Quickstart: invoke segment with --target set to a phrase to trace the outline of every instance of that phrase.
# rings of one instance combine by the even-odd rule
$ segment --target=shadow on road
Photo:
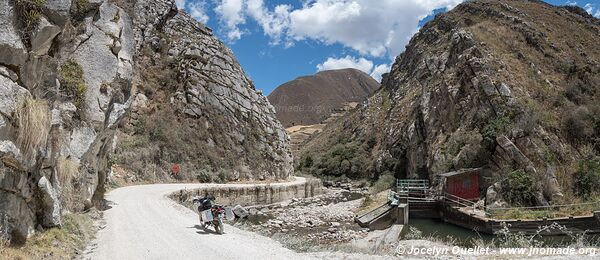
[[[189,227],[189,228],[193,228],[197,229],[196,233],[203,235],[211,235],[209,234],[220,235],[217,232],[208,228],[205,228],[200,225],[194,225],[193,227]]]
[[[113,205],[117,205],[116,204],[115,202],[104,199],[102,199],[102,200],[94,202],[94,206],[101,211],[105,211],[111,209]]]

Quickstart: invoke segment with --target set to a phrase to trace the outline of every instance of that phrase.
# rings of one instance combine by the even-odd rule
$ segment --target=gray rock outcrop
[[[161,135],[160,140],[136,147],[137,152],[125,151],[117,153],[117,162],[134,172],[147,172],[151,167],[156,173],[152,176],[139,176],[143,178],[170,180],[170,166],[176,163],[181,165],[183,171],[176,178],[209,181],[217,179],[224,181],[243,179],[284,179],[292,173],[292,158],[288,145],[288,136],[275,116],[274,109],[248,78],[230,50],[214,36],[211,30],[178,9],[173,1],[137,1],[134,8],[133,28],[136,52],[152,53],[137,61],[139,69],[148,72],[141,77],[155,78],[159,75],[161,84],[145,85],[139,96],[145,98],[145,102],[135,102],[129,122],[133,126],[125,131],[124,140]],[[146,125],[150,121],[160,121],[162,125]],[[179,126],[175,129],[163,125],[173,124]],[[161,155],[159,159],[154,159],[159,151]],[[130,44],[122,42],[123,46]]]
[[[292,161],[287,142],[287,135],[275,117],[273,108],[255,88],[235,59],[231,51],[212,34],[211,30],[177,9],[173,0],[146,1],[140,0],[134,2],[97,0],[89,1],[48,0],[35,9],[39,16],[34,25],[25,27],[22,16],[13,5],[14,1],[0,0],[0,221],[0,237],[9,237],[13,243],[23,242],[37,230],[61,225],[62,212],[103,206],[105,187],[119,140],[116,136],[121,126],[143,121],[161,127],[161,121],[148,121],[149,111],[158,111],[167,118],[180,120],[181,125],[167,125],[174,131],[186,130],[193,133],[169,136],[176,142],[189,138],[192,145],[177,154],[181,161],[172,161],[167,152],[154,149],[153,159],[165,154],[164,164],[179,163],[186,166],[206,165],[207,154],[215,153],[196,145],[195,141],[207,142],[235,160],[215,161],[211,168],[225,175],[224,180],[241,179],[287,178],[292,171]],[[154,90],[161,92],[160,98],[144,91],[144,87],[155,86],[158,80],[163,85]],[[151,71],[151,63],[168,64],[168,69]],[[174,77],[156,79],[162,72],[168,72]],[[132,110],[132,119],[125,120]]]
[[[47,228],[61,225],[61,214],[63,210],[73,211],[100,204],[103,198],[104,186],[103,180],[108,167],[107,163],[113,142],[117,123],[123,118],[129,102],[130,92],[132,49],[132,45],[114,54],[111,47],[114,41],[133,42],[133,37],[130,18],[124,13],[119,20],[113,20],[122,9],[113,4],[105,3],[95,12],[91,11],[83,21],[72,20],[70,9],[71,1],[46,1],[46,8],[41,8],[39,21],[31,31],[21,27],[19,19],[23,19],[14,7],[12,1],[2,0],[0,6],[0,103],[0,210],[8,226],[2,228],[13,243],[23,242],[38,227]],[[41,129],[32,128],[27,125],[43,122],[41,117],[51,117],[48,125],[40,124]],[[85,99],[75,108],[73,92],[80,92]],[[117,89],[100,94],[101,83],[110,84]],[[72,194],[61,193],[62,187],[74,190]],[[107,115],[113,115],[110,124],[104,121]],[[97,11],[102,19],[94,21],[93,17]],[[114,63],[105,64],[108,54]],[[70,69],[65,66],[69,61],[74,65]],[[78,75],[77,67],[81,68],[82,75]],[[75,85],[77,78],[83,79]],[[66,205],[66,201],[74,202]]]

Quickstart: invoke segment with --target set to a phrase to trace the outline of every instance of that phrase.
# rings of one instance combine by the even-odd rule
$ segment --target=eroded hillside
[[[268,97],[269,100],[276,110],[277,117],[285,127],[320,124],[334,113],[336,109],[342,109],[347,103],[354,102],[361,102],[369,96],[380,87],[379,83],[369,75],[359,70],[353,69],[343,69],[339,70],[321,71],[314,75],[301,77],[283,84],[275,89]]]
[[[383,87],[361,107],[327,127],[303,149],[299,170],[319,175],[377,178],[385,174],[392,174],[399,178],[426,178],[435,182],[438,174],[465,168],[483,167],[480,191],[487,196],[487,205],[539,205],[566,200],[573,201],[597,191],[600,126],[600,72],[600,21],[577,7],[557,7],[538,1],[480,1],[466,2],[428,23],[412,38],[404,53],[397,57],[391,71],[383,81]]]

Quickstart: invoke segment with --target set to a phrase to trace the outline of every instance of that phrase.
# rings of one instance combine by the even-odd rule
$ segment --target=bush
[[[535,205],[536,201],[536,193],[535,184],[532,176],[522,170],[519,170],[509,173],[508,178],[503,181],[503,190],[507,192],[504,193],[504,199],[512,205],[517,206],[526,206]]]
[[[579,162],[578,168],[575,177],[576,177],[575,182],[576,192],[580,195],[584,197],[596,193],[598,189],[595,187],[600,187],[600,159],[587,159]]]
[[[392,173],[388,171],[387,171],[380,175],[378,180],[372,185],[370,191],[372,194],[376,194],[380,192],[385,190],[390,189],[394,186],[396,179]]]
[[[83,76],[83,70],[81,66],[73,59],[69,59],[61,66],[59,72],[61,80],[61,88],[69,98],[73,98],[74,104],[77,108],[81,110],[85,104],[85,94],[87,90]]]
[[[204,183],[208,183],[213,182],[213,175],[209,172],[205,170],[201,170],[196,174],[196,178],[199,182]]]
[[[300,169],[305,168],[311,168],[313,165],[313,159],[311,155],[309,154],[303,154],[301,158],[299,163],[299,167]]]
[[[39,22],[41,15],[41,10],[46,2],[46,0],[15,0],[14,5],[18,11],[17,13],[20,15],[21,22],[23,23],[25,27],[27,32],[31,31]]]
[[[370,194],[366,194],[362,203],[361,204],[360,208],[366,208],[370,207],[373,202],[373,200]]]
[[[47,102],[44,100],[36,100],[31,98],[27,98],[23,101],[22,105],[17,108],[16,115],[19,127],[17,139],[18,144],[24,157],[30,160],[34,159],[39,149],[46,144],[50,129],[51,118]]]
[[[367,172],[369,152],[368,142],[352,141],[347,141],[345,140],[334,145],[328,150],[317,153],[305,154],[301,157],[296,170],[306,173],[322,177],[325,176],[338,176],[346,175],[351,178],[356,179],[356,178],[365,177]]]
[[[500,133],[505,132],[510,124],[510,121],[508,117],[500,117],[489,122],[482,128],[481,133],[485,141],[492,143],[495,143],[496,139],[496,138]]]
[[[573,144],[580,144],[589,140],[594,133],[594,124],[593,119],[588,109],[584,106],[577,107],[577,109],[567,112],[562,123],[562,129],[564,133],[566,138]]]

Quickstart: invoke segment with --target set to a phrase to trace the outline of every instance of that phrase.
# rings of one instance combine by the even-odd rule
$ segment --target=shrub
[[[525,206],[534,205],[536,201],[536,193],[535,184],[532,176],[522,170],[517,170],[510,173],[503,183],[503,190],[505,190],[504,197],[505,200],[512,205]]]
[[[204,183],[208,183],[213,182],[213,175],[209,172],[208,171],[203,169],[204,170],[200,170],[196,175],[196,178],[199,182]]]
[[[378,179],[371,187],[370,191],[372,194],[376,194],[380,192],[385,190],[390,189],[394,186],[396,179],[392,173],[388,171],[386,171],[380,175]]]
[[[481,133],[485,141],[492,143],[496,143],[495,142],[497,135],[507,130],[508,126],[510,125],[510,121],[508,117],[500,117],[489,122],[482,128]]]
[[[303,154],[301,158],[299,163],[299,167],[300,169],[305,168],[311,168],[313,165],[313,159],[311,155],[309,154]]]
[[[370,194],[366,194],[362,203],[361,204],[360,208],[366,208],[370,207],[373,202],[373,200]]]
[[[17,108],[16,113],[19,129],[18,131],[17,142],[24,157],[29,160],[34,159],[39,149],[46,144],[50,128],[51,118],[47,102],[44,100],[37,100],[30,98],[26,98],[22,104]]]
[[[574,110],[570,110],[566,115],[562,123],[562,129],[566,137],[571,143],[576,144],[580,144],[586,141],[593,135],[594,131],[594,123],[589,111],[585,106],[581,106]]]
[[[231,175],[229,171],[223,169],[219,171],[217,181],[219,183],[226,183],[231,180]]]
[[[71,12],[73,16],[76,20],[83,20],[86,14],[92,10],[94,6],[87,0],[74,0],[72,6],[72,12]]]
[[[575,175],[576,177],[575,182],[576,192],[583,197],[588,196],[594,193],[599,189],[595,188],[600,186],[600,159],[587,159],[579,162],[577,171]]]
[[[85,103],[85,94],[87,90],[83,76],[83,70],[81,66],[74,59],[69,59],[61,66],[59,71],[61,80],[61,87],[67,96],[74,99],[74,104],[78,109],[82,109]]]
[[[25,26],[27,32],[32,30],[34,26],[38,25],[41,15],[41,10],[47,0],[15,0],[14,5],[18,11],[19,16],[20,14],[21,21]]]

